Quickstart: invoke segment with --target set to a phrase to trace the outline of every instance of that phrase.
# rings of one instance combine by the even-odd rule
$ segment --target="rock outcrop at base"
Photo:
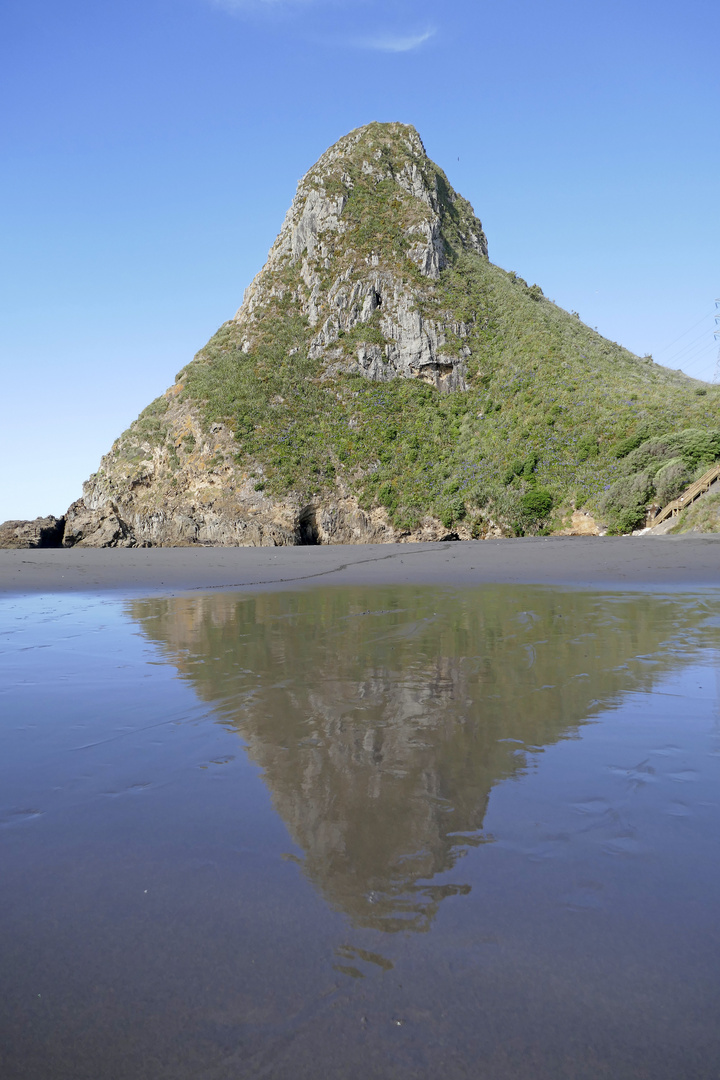
[[[41,548],[56,548],[62,546],[65,521],[65,517],[57,518],[51,515],[46,517],[39,517],[33,520],[10,520],[0,523],[0,548],[14,548],[18,549]]]
[[[334,501],[305,504],[256,498],[239,501],[230,507],[196,503],[147,514],[125,510],[126,518],[121,517],[117,506],[109,502],[96,510],[89,510],[80,499],[68,511],[62,544],[54,545],[68,547],[229,546],[298,546],[324,544],[347,544],[468,540],[473,537],[470,527],[461,525],[451,530],[429,515],[414,530],[402,531],[393,528],[384,510],[363,511],[354,498],[340,498]],[[484,536],[502,537],[502,530],[491,524]]]

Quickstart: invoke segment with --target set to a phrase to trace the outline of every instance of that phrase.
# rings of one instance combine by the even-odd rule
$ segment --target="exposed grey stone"
[[[137,547],[137,541],[131,530],[125,522],[121,520],[116,508],[107,502],[101,509],[90,509],[81,498],[72,504],[66,515],[65,529],[62,546],[67,547],[81,546],[86,547]]]
[[[0,524],[0,548],[41,548],[58,547],[62,546],[63,531],[65,524],[65,517],[57,518],[51,515],[46,517],[39,517],[33,520],[9,520]]]
[[[254,318],[270,295],[277,295],[276,276],[286,262],[301,262],[300,273],[309,293],[301,297],[301,309],[311,327],[320,326],[310,345],[310,358],[328,360],[334,373],[342,369],[357,372],[373,380],[385,381],[396,377],[421,379],[445,390],[465,390],[466,350],[457,356],[447,347],[447,330],[459,331],[441,319],[427,320],[420,314],[418,301],[423,290],[411,285],[393,269],[380,267],[378,256],[372,252],[361,265],[346,267],[324,291],[321,273],[331,265],[330,252],[347,228],[341,216],[347,200],[344,195],[329,195],[325,188],[326,177],[343,152],[347,152],[361,136],[354,133],[327,151],[300,183],[280,233],[269,254],[266,266],[250,285],[234,320],[247,327],[249,349]],[[410,243],[408,258],[428,280],[436,280],[448,261],[442,234],[441,203],[435,178],[431,186],[418,162],[427,158],[419,136],[410,128],[406,146],[419,159],[394,172],[383,160],[363,161],[361,171],[379,181],[391,179],[423,206],[422,216],[407,228],[406,235]],[[380,327],[387,341],[383,363],[377,361],[374,349],[356,358],[349,355],[344,363],[328,353],[344,335],[369,322],[380,311]],[[487,246],[481,225],[465,202],[463,246],[487,257]],[[445,198],[458,199],[451,191]]]
[[[421,380],[447,391],[464,390],[469,349],[456,346],[469,329],[434,306],[432,319],[423,314],[447,260],[442,221],[452,218],[454,245],[460,222],[466,235],[461,244],[486,256],[487,252],[481,226],[468,205],[446,186],[440,191],[437,168],[428,162],[419,136],[411,127],[397,133],[413,159],[401,166],[371,149],[360,165],[365,178],[399,184],[395,193],[408,215],[395,247],[372,250],[372,233],[359,245],[346,241],[351,224],[343,217],[354,182],[343,162],[365,134],[361,128],[330,148],[302,180],[264,267],[246,290],[243,304],[234,317],[243,353],[252,355],[256,338],[267,332],[268,303],[274,299],[289,301],[312,329],[309,356],[322,363],[325,378],[337,371],[351,371],[378,382],[402,378]],[[83,497],[68,510],[64,544],[68,546],[273,546],[318,543],[350,543],[440,539],[448,530],[429,515],[412,533],[392,528],[386,509],[362,510],[353,496],[351,480],[309,505],[291,494],[278,498],[265,495],[260,467],[237,457],[242,444],[225,423],[202,424],[198,403],[182,396],[182,377],[166,394],[163,440],[149,440],[142,429],[130,452],[120,439],[83,488]],[[346,190],[338,194],[338,176]]]

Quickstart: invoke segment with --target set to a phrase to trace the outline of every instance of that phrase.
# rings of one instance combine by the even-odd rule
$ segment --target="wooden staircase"
[[[687,488],[685,492],[662,509],[651,521],[649,527],[654,527],[670,516],[676,516],[685,508],[701,495],[705,493],[716,480],[720,478],[720,460],[700,478]]]

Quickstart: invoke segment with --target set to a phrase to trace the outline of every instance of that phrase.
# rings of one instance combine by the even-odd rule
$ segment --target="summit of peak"
[[[400,152],[410,153],[423,157],[428,157],[425,148],[417,129],[412,125],[395,121],[387,122],[373,121],[351,131],[336,141],[325,153],[330,153],[338,149],[341,153],[350,153],[357,148],[367,148],[372,150],[395,149]]]
[[[234,320],[244,329],[244,347],[251,352],[269,306],[278,298],[290,299],[313,333],[309,351],[312,358],[325,361],[331,370],[356,371],[370,378],[416,377],[445,389],[464,388],[465,357],[462,348],[444,349],[450,323],[442,315],[421,317],[420,308],[430,297],[429,286],[464,253],[487,258],[486,238],[470,204],[453,190],[442,170],[428,158],[420,136],[412,125],[374,122],[351,132],[332,145],[303,177],[265,266],[252,283]],[[347,334],[363,337],[362,328],[368,329],[362,348],[348,356],[339,343]]]
[[[248,288],[240,309],[115,443],[66,516],[63,544],[93,546],[346,543],[440,539],[506,535],[558,528],[581,498],[619,531],[644,520],[647,498],[681,490],[699,461],[720,453],[720,430],[707,430],[706,389],[696,398],[689,380],[634,357],[546,299],[540,288],[490,263],[480,220],[426,152],[417,130],[409,124],[373,122],[348,133],[328,148],[303,177],[265,265]],[[600,528],[582,514],[582,531]]]
[[[379,122],[375,121],[354,130],[343,136],[330,146],[310,169],[301,182],[301,186],[324,180],[329,175],[338,178],[352,178],[355,169],[360,168],[365,175],[375,175],[379,178],[401,174],[405,169],[414,167],[423,170],[429,167],[438,170],[429,159],[422,140],[414,126],[397,122]]]

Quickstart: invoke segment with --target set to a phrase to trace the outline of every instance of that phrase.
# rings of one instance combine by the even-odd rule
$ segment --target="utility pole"
[[[716,324],[716,328],[714,332],[714,337],[719,343],[718,353],[716,361],[716,365],[713,380],[714,383],[720,383],[720,302],[720,298],[716,298],[714,303],[716,311],[714,318]]]

